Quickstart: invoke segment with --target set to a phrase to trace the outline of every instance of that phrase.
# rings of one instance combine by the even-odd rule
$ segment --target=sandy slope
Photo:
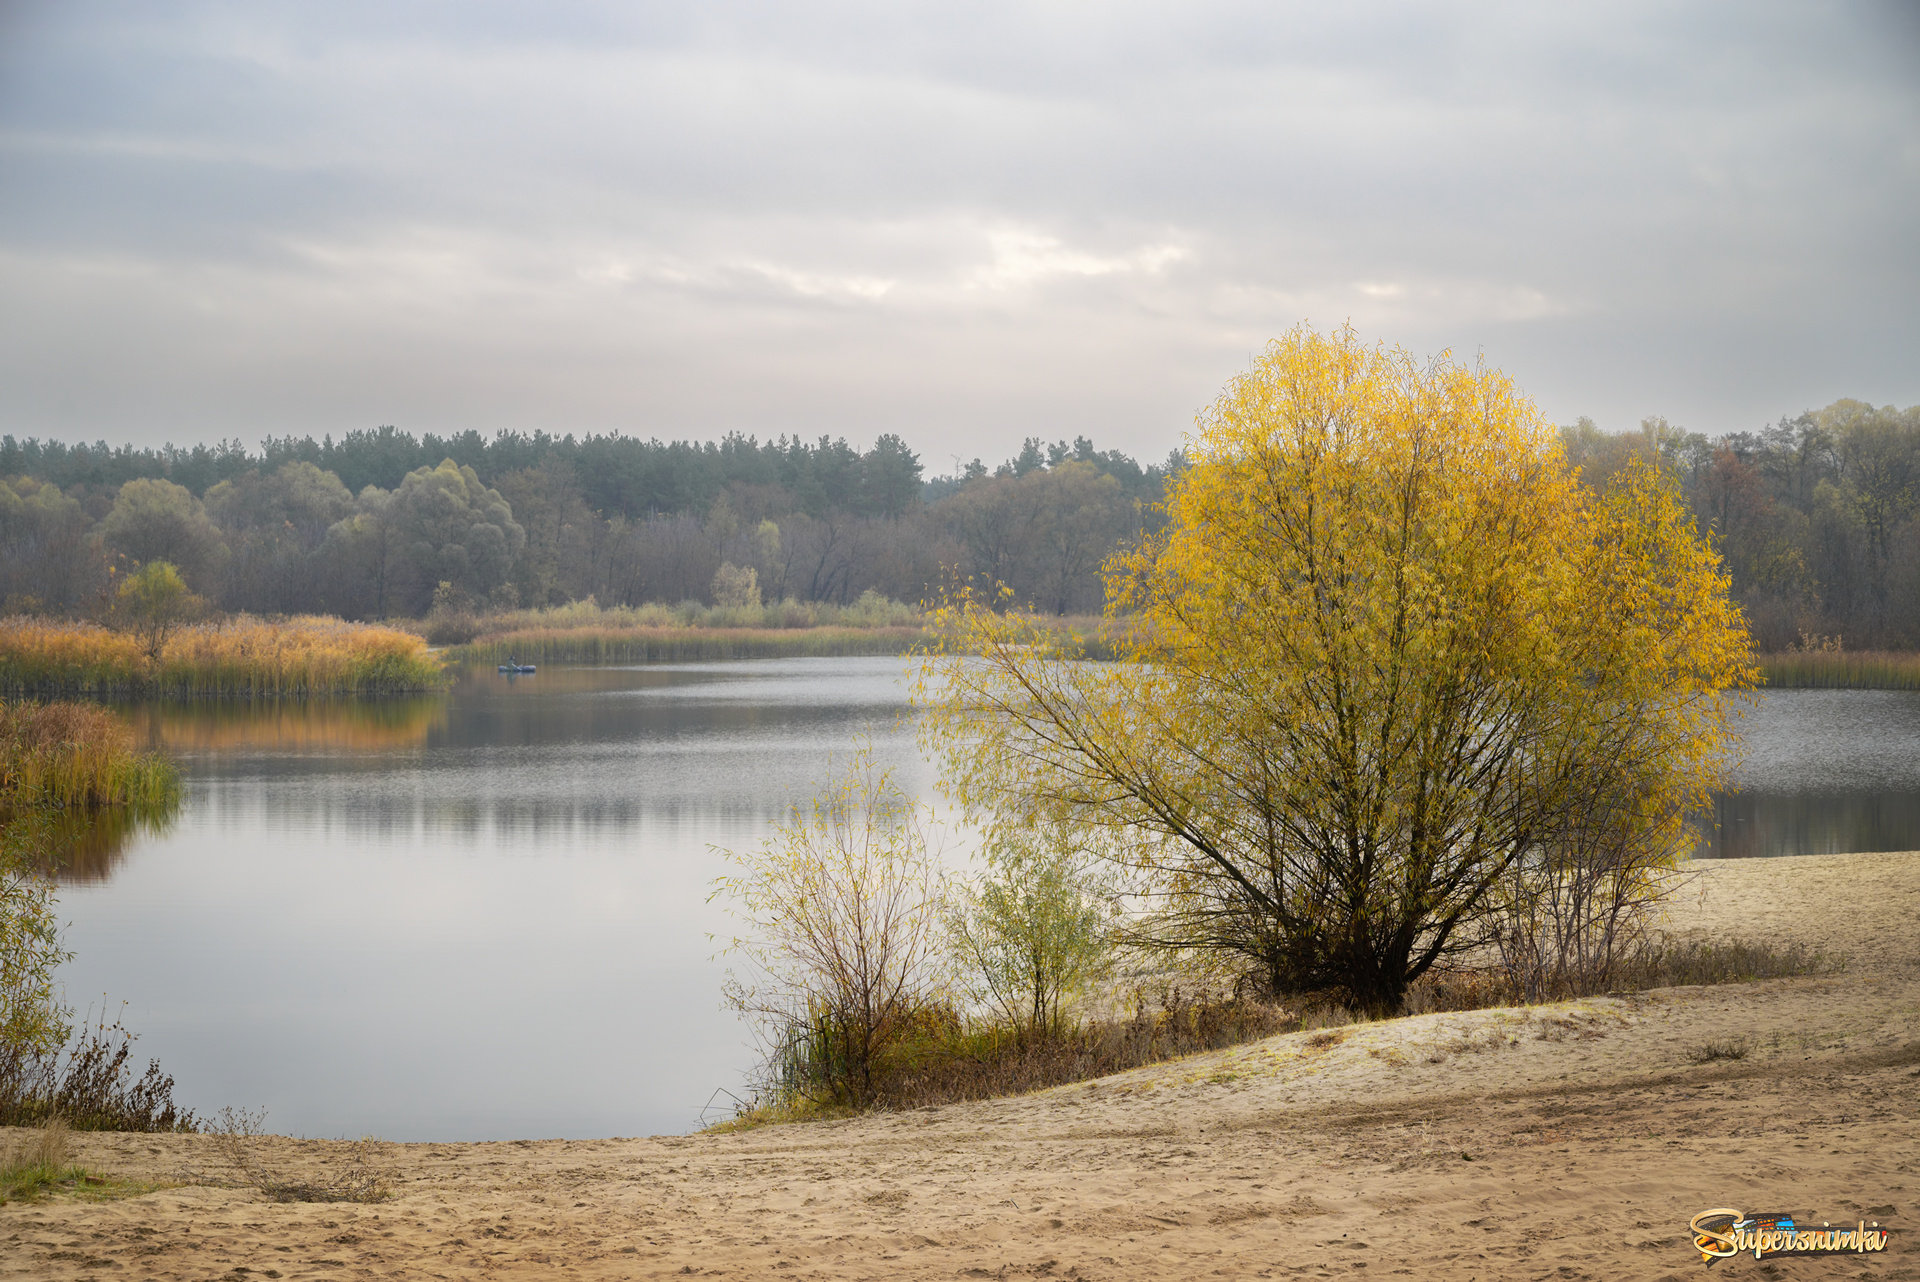
[[[1844,975],[1583,1001],[1553,1007],[1426,1016],[1320,1034],[1299,1034],[1021,1099],[737,1135],[587,1142],[387,1145],[376,1158],[398,1195],[381,1205],[277,1204],[236,1188],[186,1186],[98,1206],[66,1200],[0,1208],[0,1277],[201,1278],[786,1276],[836,1278],[1169,1277],[1655,1278],[1693,1276],[1703,1267],[1685,1243],[1688,1216],[1715,1205],[1893,1225],[1898,1235],[1884,1256],[1721,1262],[1716,1276],[1920,1278],[1920,853],[1707,863],[1675,926],[1812,942],[1854,959]],[[94,1169],[155,1178],[216,1166],[205,1137],[81,1136],[81,1156]],[[276,1140],[264,1156],[290,1175],[347,1161],[346,1145]],[[1694,1063],[1703,1044],[1739,1036],[1752,1048],[1743,1060]]]

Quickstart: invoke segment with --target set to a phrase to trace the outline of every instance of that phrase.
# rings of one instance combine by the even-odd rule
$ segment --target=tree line
[[[255,454],[239,443],[148,449],[0,437],[0,610],[78,615],[98,611],[125,575],[154,560],[176,565],[191,589],[221,608],[271,614],[326,612],[352,619],[422,616],[434,607],[545,606],[592,597],[609,606],[758,596],[845,604],[868,592],[915,601],[953,577],[1008,587],[1021,604],[1052,613],[1098,611],[1104,596],[1099,567],[1114,548],[1151,528],[1166,477],[1181,459],[1146,465],[1087,441],[1026,441],[1020,453],[991,469],[978,458],[945,476],[926,478],[921,460],[898,436],[882,435],[864,453],[840,439],[726,437],[714,443],[512,433],[416,437],[389,427],[322,439],[269,437]]]
[[[1644,419],[1637,433],[1607,434],[1584,418],[1562,432],[1570,460],[1602,492],[1636,457],[1655,464],[1678,486],[1698,527],[1708,534],[1731,574],[1733,598],[1741,606],[1760,651],[1778,651],[1792,646],[1841,644],[1850,649],[1920,647],[1920,406],[1898,409],[1845,399],[1755,431],[1740,431],[1713,438],[1681,430],[1661,418]]]
[[[414,436],[389,426],[322,438],[268,437],[257,452],[239,443],[144,448],[0,437],[0,600],[6,612],[89,614],[110,598],[117,577],[153,559],[176,564],[193,590],[224,609],[270,613],[327,612],[354,619],[422,616],[439,600],[465,606],[545,606],[592,596],[605,605],[759,596],[845,603],[868,591],[911,602],[959,579],[983,588],[1004,583],[1018,604],[1051,614],[1098,611],[1105,597],[1100,568],[1112,551],[1158,528],[1166,483],[1184,456],[1149,465],[1091,442],[1027,440],[1018,454],[993,467],[977,459],[934,477],[899,436],[882,435],[864,452],[837,438],[760,440],[738,434],[707,442],[509,432]],[[1722,556],[1761,650],[1840,639],[1849,648],[1920,646],[1920,406],[1899,410],[1845,399],[1761,429],[1707,437],[1650,417],[1636,431],[1606,433],[1584,418],[1562,432],[1571,462],[1603,493],[1635,457],[1657,465]]]

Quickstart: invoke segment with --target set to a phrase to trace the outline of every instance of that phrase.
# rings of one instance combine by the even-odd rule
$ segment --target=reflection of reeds
[[[446,679],[421,638],[403,631],[312,616],[272,623],[245,617],[181,629],[168,641],[157,664],[148,662],[135,638],[91,624],[17,617],[0,621],[0,692],[49,694],[119,694],[145,692],[191,696],[269,696],[382,693],[437,689]]]
[[[17,812],[5,822],[25,827],[27,845],[39,870],[67,884],[106,883],[117,869],[135,837],[165,831],[172,819],[171,808],[107,807],[91,811],[62,810],[50,813]]]
[[[244,752],[322,752],[332,750],[360,752],[413,748],[424,744],[433,729],[445,723],[446,704],[443,696],[415,696],[375,700],[315,699],[294,702],[214,700],[148,702],[127,709],[137,740],[153,748],[203,753]]]
[[[105,879],[134,833],[164,824],[178,799],[179,781],[174,769],[160,754],[138,752],[130,725],[104,709],[89,703],[0,703],[0,819],[10,848],[18,847],[48,871],[77,880]]]
[[[1766,687],[1787,688],[1920,689],[1920,653],[1887,651],[1798,651],[1757,656]]]

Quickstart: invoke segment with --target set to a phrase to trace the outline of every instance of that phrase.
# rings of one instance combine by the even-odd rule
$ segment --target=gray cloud
[[[1157,456],[1259,345],[1299,321],[1340,323],[1416,350],[1486,351],[1559,419],[1586,413],[1615,428],[1654,412],[1707,431],[1744,427],[1842,395],[1920,401],[1920,246],[1910,227],[1920,187],[1920,37],[1906,7],[1750,4],[1549,6],[660,5],[9,6],[0,25],[0,430],[147,442],[397,424],[415,431],[513,427],[687,435],[900,431],[941,468],[950,454],[1000,456],[1026,434],[1075,435]]]

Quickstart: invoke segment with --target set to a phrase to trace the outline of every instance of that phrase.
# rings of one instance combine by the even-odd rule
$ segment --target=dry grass
[[[733,659],[905,654],[935,641],[923,610],[870,593],[848,606],[790,600],[757,606],[705,606],[698,603],[602,608],[590,600],[547,609],[429,619],[418,625],[429,639],[454,646],[449,656],[465,661],[498,663],[514,656],[525,662],[606,663],[691,662]],[[1112,659],[1120,653],[1127,631],[1126,621],[1096,616],[1041,617],[1039,624],[1070,634],[1088,659]]]
[[[95,808],[106,806],[161,807],[177,794],[178,778],[172,767],[158,755],[136,753],[128,724],[99,706],[69,702],[0,704],[0,808],[12,811],[30,807]]]
[[[1788,688],[1920,689],[1920,652],[1809,650],[1761,655],[1756,658],[1766,687]]]
[[[710,606],[690,601],[671,606],[655,603],[626,607],[602,607],[591,599],[545,609],[505,611],[480,618],[483,636],[522,630],[536,631],[670,629],[761,629],[794,630],[824,628],[872,629],[877,628],[921,628],[924,619],[919,608],[868,592],[851,605],[787,600],[754,606]]]
[[[17,617],[0,620],[0,692],[19,694],[105,694],[150,693],[180,696],[289,696],[385,693],[433,689],[445,684],[444,672],[419,636],[395,629],[310,615],[271,623],[245,616],[221,623],[208,623],[181,629],[168,640],[157,664],[146,660],[135,637],[92,624]]]
[[[35,1200],[63,1183],[86,1178],[85,1174],[69,1164],[68,1149],[68,1128],[60,1119],[55,1118],[14,1143],[0,1162],[0,1205],[10,1202]]]
[[[369,1203],[387,1200],[392,1195],[382,1159],[385,1145],[370,1136],[331,1154],[338,1160],[315,1176],[295,1176],[284,1170],[275,1152],[290,1142],[264,1133],[265,1109],[222,1108],[205,1129],[220,1163],[217,1172],[186,1172],[190,1182],[247,1186],[275,1202],[337,1203],[342,1202]]]
[[[58,1122],[73,1129],[148,1132],[191,1131],[197,1129],[194,1113],[177,1107],[172,1098],[174,1081],[151,1059],[142,1077],[133,1077],[132,1044],[135,1038],[118,1019],[109,1026],[103,1017],[83,1025],[70,1048],[46,1055],[19,1047],[0,1044],[0,1125],[27,1126]]]
[[[1745,1059],[1751,1048],[1749,1041],[1741,1036],[1705,1042],[1688,1054],[1690,1062],[1702,1064],[1723,1060],[1736,1061]]]
[[[696,662],[737,659],[905,654],[927,636],[914,627],[824,627],[793,630],[741,627],[638,627],[627,629],[524,629],[490,634],[449,651],[449,657],[469,662],[500,663],[511,657],[531,663],[629,663]]]
[[[911,1021],[916,1032],[885,1049],[875,1070],[873,1108],[903,1109],[1012,1095],[1108,1075],[1193,1054],[1248,1042],[1302,1027],[1302,1018],[1286,1008],[1238,998],[1215,998],[1170,986],[1152,1000],[1138,992],[1132,1016],[1087,1021],[1044,1033],[967,1021],[948,1007],[930,1008]],[[804,1041],[789,1041],[786,1061],[771,1064],[773,1085],[735,1117],[708,1129],[731,1130],[764,1124],[852,1115],[854,1111],[815,1081],[809,1065],[791,1058]]]

